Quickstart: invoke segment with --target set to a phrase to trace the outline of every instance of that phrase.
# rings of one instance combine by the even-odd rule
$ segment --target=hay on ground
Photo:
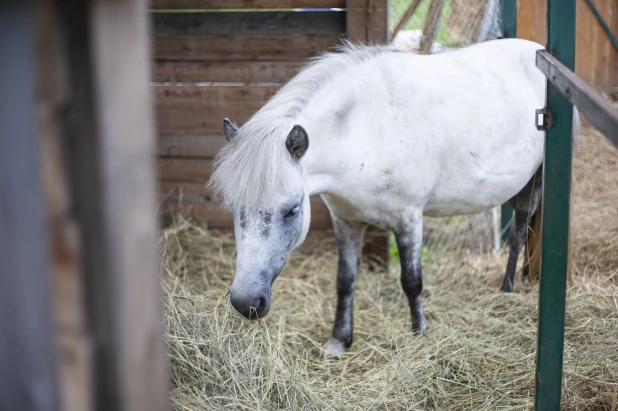
[[[355,341],[350,351],[337,360],[323,360],[319,350],[330,334],[335,308],[336,255],[333,240],[324,241],[312,254],[294,252],[286,269],[274,284],[270,315],[257,323],[244,320],[230,307],[228,291],[233,277],[235,250],[233,236],[207,230],[180,219],[162,235],[165,326],[171,364],[174,409],[182,410],[238,409],[243,410],[362,410],[411,409],[460,410],[529,409],[533,408],[538,287],[517,283],[513,294],[498,293],[506,261],[505,249],[496,254],[450,253],[428,253],[424,262],[425,284],[423,299],[431,330],[417,338],[410,333],[408,305],[400,286],[397,266],[389,272],[370,272],[363,266],[355,300]],[[573,281],[568,290],[564,373],[563,410],[618,410],[618,153],[595,131],[587,126],[574,159],[572,226],[573,241],[572,252]]]

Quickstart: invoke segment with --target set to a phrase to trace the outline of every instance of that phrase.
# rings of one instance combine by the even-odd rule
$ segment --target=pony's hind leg
[[[509,256],[503,283],[499,291],[507,292],[511,292],[513,288],[514,277],[518,258],[527,238],[527,229],[540,201],[542,192],[542,167],[540,167],[532,178],[528,183],[516,196],[509,200],[509,204],[513,207],[515,213],[509,236]]]
[[[422,239],[422,209],[413,209],[402,221],[395,234],[400,257],[401,267],[401,283],[404,291],[408,299],[410,307],[412,324],[412,331],[417,334],[425,331],[429,328],[425,317],[421,299],[422,285],[422,272],[421,261]]]
[[[363,223],[351,223],[332,217],[339,256],[337,276],[337,304],[335,320],[331,338],[323,347],[326,354],[334,355],[342,353],[351,346],[353,339],[353,298],[356,286],[362,246],[363,233],[367,226]]]

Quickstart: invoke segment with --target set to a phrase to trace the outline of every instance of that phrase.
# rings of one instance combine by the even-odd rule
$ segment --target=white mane
[[[303,177],[298,171],[298,165],[294,162],[286,148],[285,141],[294,124],[294,120],[320,90],[349,67],[361,64],[390,49],[384,46],[359,46],[346,42],[337,48],[337,52],[324,53],[314,59],[297,75],[274,95],[250,120],[239,129],[235,137],[218,154],[215,163],[215,169],[209,184],[215,194],[221,196],[225,204],[233,209],[259,207],[276,193],[302,186]],[[311,135],[309,139],[311,146]]]

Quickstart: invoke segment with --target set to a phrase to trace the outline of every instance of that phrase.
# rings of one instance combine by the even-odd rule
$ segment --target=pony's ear
[[[289,134],[286,140],[286,147],[294,160],[297,161],[305,154],[308,148],[309,142],[307,133],[304,128],[299,125],[295,125]]]
[[[235,136],[238,130],[238,127],[227,118],[224,118],[223,123],[223,127],[224,133],[229,143]]]

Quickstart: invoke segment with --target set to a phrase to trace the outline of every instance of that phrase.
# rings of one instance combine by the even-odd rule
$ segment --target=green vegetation
[[[438,30],[435,41],[446,47],[456,47],[456,43],[445,29],[444,29],[453,11],[451,0],[445,0],[442,12]],[[402,30],[422,30],[425,22],[430,4],[432,0],[423,0]],[[390,23],[391,29],[394,29],[413,0],[390,0]]]

